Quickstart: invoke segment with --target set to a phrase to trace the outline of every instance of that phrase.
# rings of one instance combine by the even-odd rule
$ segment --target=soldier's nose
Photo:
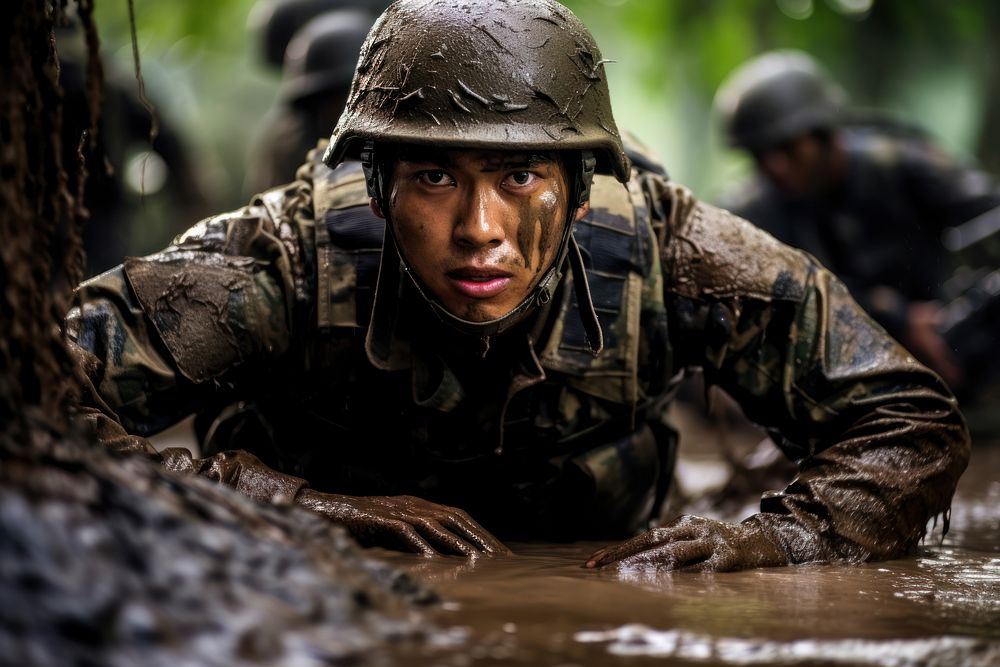
[[[453,234],[456,243],[466,247],[481,247],[501,244],[505,237],[504,229],[501,220],[501,213],[498,209],[495,199],[485,188],[474,188],[464,200],[456,221]]]

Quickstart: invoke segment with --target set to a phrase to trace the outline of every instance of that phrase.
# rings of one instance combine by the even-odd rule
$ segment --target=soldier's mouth
[[[511,274],[505,271],[489,268],[468,267],[447,272],[446,275],[453,286],[460,294],[469,298],[483,299],[495,296],[507,288],[511,280]]]

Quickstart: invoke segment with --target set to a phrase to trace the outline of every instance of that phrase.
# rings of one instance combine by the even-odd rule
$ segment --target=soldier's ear
[[[589,212],[590,208],[589,200],[577,208],[574,219],[578,222]]]
[[[385,219],[385,216],[378,201],[376,197],[371,197],[369,203],[370,208],[373,214],[382,219]]]

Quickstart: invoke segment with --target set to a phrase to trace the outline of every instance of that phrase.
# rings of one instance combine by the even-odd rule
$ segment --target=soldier
[[[865,119],[847,110],[846,95],[808,55],[794,50],[767,53],[739,67],[720,88],[715,102],[730,144],[752,154],[759,174],[754,181],[723,197],[723,205],[790,244],[807,250],[846,282],[856,299],[889,331],[954,387],[961,387],[965,373],[940,334],[942,284],[953,267],[942,243],[942,231],[1000,206],[1000,190],[989,176],[957,163],[919,131],[882,119]]]
[[[258,52],[264,64],[275,69],[283,68],[286,51],[295,34],[312,19],[322,14],[342,10],[361,10],[371,14],[373,18],[382,12],[390,0],[258,0],[250,10],[247,21],[247,28],[258,43]]]
[[[255,139],[248,158],[246,183],[248,192],[260,192],[285,182],[301,163],[305,154],[335,125],[344,107],[356,64],[358,53],[375,17],[366,11],[354,8],[327,12],[312,19],[296,32],[285,52],[282,80],[278,104],[264,119],[262,132]]]
[[[969,454],[968,432],[947,388],[872,322],[837,279],[809,256],[779,243],[742,220],[698,201],[683,187],[629,162],[614,122],[601,52],[583,24],[555,0],[399,0],[376,22],[361,53],[348,104],[320,161],[316,152],[293,183],[261,194],[246,208],[200,222],[162,253],[134,260],[80,287],[65,330],[91,384],[82,417],[106,447],[158,457],[167,467],[215,478],[263,502],[298,503],[342,524],[361,541],[431,554],[505,553],[501,538],[624,538],[646,528],[670,482],[675,449],[663,409],[687,369],[699,368],[736,398],[800,468],[786,490],[767,494],[758,513],[735,525],[686,515],[592,555],[588,567],[634,563],[727,570],[813,561],[886,559],[910,553],[931,517],[946,511]],[[201,460],[177,449],[156,453],[145,439],[220,393],[242,399],[231,426],[210,432]]]

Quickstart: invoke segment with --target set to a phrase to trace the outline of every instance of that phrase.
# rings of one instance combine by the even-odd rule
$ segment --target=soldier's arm
[[[299,504],[342,525],[363,543],[432,554],[509,553],[504,546],[463,511],[412,497],[352,497],[313,491],[305,480],[273,470],[245,451],[224,452],[197,460],[185,449],[157,450],[145,439],[195,411],[219,387],[266,379],[270,363],[294,363],[287,354],[295,346],[310,310],[307,284],[308,244],[297,244],[296,225],[306,226],[312,211],[281,210],[278,206],[257,205],[201,222],[162,253],[128,262],[80,286],[65,326],[68,345],[82,372],[83,390],[80,417],[95,438],[109,450],[143,453],[173,470],[194,473],[222,483],[258,501]],[[309,201],[294,183],[285,194],[289,204]]]
[[[919,364],[862,311],[837,279],[804,254],[787,247],[738,218],[698,203],[680,190],[672,192],[672,217],[663,234],[663,258],[677,363],[704,368],[706,381],[718,384],[737,399],[752,420],[771,429],[778,444],[799,466],[799,474],[784,491],[765,495],[759,512],[736,526],[688,516],[592,557],[590,564],[654,562],[674,567],[694,566],[719,570],[819,561],[858,561],[888,559],[908,554],[924,534],[929,519],[948,510],[954,489],[969,457],[969,436],[952,396],[937,376]]]
[[[174,469],[192,471],[226,483],[259,500],[293,499],[305,481],[272,471],[247,453],[226,453],[195,461],[185,450],[173,449],[158,453],[145,439],[197,410],[218,388],[262,371],[290,348],[292,321],[297,289],[302,292],[301,275],[291,217],[281,222],[289,228],[281,230],[265,206],[255,205],[201,222],[180,237],[167,250],[145,258],[128,260],[122,265],[79,286],[65,328],[68,347],[78,361],[83,388],[79,419],[103,446],[116,451],[143,453]]]

